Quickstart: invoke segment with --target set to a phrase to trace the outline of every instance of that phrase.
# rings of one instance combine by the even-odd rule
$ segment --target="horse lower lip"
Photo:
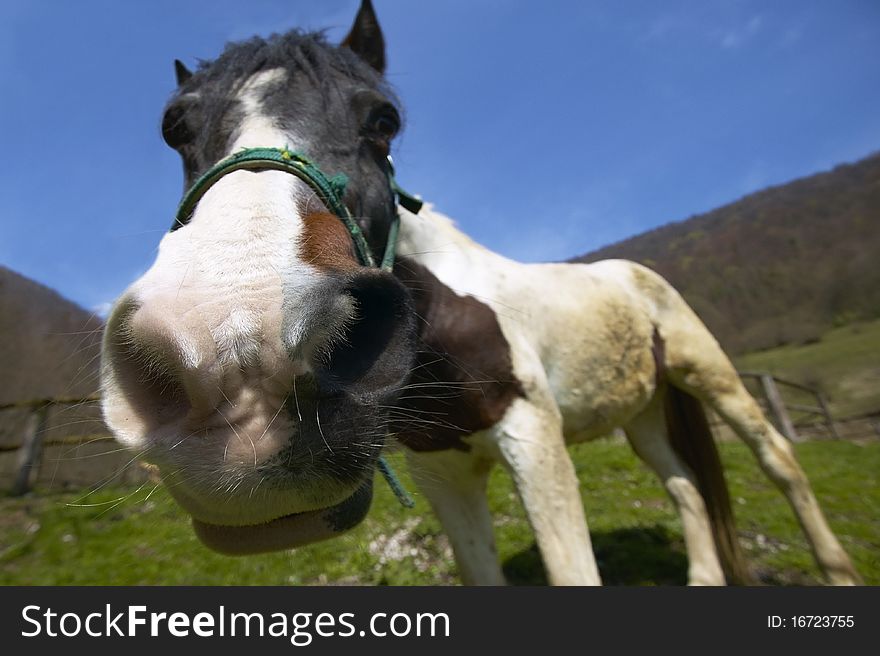
[[[337,536],[361,522],[369,509],[372,497],[372,482],[371,479],[341,503],[321,509],[286,515],[264,523],[240,526],[209,524],[193,518],[193,528],[200,541],[213,550],[226,555],[247,555],[295,548]]]
[[[323,530],[320,521],[315,521],[324,510],[317,510],[287,515],[262,524],[239,526],[231,526],[205,523],[193,518],[193,525],[196,535],[207,546],[213,550],[228,555],[243,555],[268,552],[300,546],[322,539]]]

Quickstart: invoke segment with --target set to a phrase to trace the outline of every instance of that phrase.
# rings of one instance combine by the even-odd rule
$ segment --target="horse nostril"
[[[105,402],[105,409],[115,412],[127,422],[134,421],[143,426],[161,424],[182,418],[195,407],[209,404],[210,400],[203,398],[203,385],[197,384],[200,370],[192,341],[181,338],[170,323],[172,315],[167,308],[154,306],[139,306],[132,301],[126,301],[119,306],[108,323],[105,334],[103,371],[106,389],[113,389],[113,403]]]
[[[345,391],[354,395],[381,395],[394,388],[408,375],[412,361],[414,324],[409,295],[405,288],[389,274],[376,271],[366,271],[359,274],[347,283],[343,291],[353,299],[356,313],[344,326],[341,334],[334,342],[315,372],[319,386],[328,391]]]

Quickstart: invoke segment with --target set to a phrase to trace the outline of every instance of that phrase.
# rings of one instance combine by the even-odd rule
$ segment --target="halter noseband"
[[[185,194],[175,215],[175,221],[169,231],[173,231],[187,224],[197,203],[212,186],[227,174],[237,170],[275,170],[292,174],[306,183],[316,194],[326,207],[338,217],[349,231],[361,264],[368,267],[377,266],[361,229],[342,200],[348,178],[343,172],[329,178],[310,160],[303,154],[284,148],[261,147],[244,149],[217,163],[202,175]],[[411,509],[415,504],[384,457],[379,456],[378,467],[389,486],[401,504]],[[422,202],[399,187],[396,183],[392,161],[388,156],[388,182],[397,203],[416,214],[421,208]],[[393,268],[400,218],[396,212],[390,223],[384,256],[378,268],[390,272]]]
[[[261,147],[244,149],[217,163],[202,175],[185,194],[176,213],[175,221],[170,230],[174,231],[188,222],[197,203],[212,186],[227,174],[237,170],[276,170],[292,174],[305,182],[319,198],[343,223],[349,232],[362,265],[372,267],[377,266],[360,227],[355,221],[342,199],[348,179],[344,174],[340,173],[331,177],[326,176],[316,165],[303,154],[284,148]],[[413,213],[417,213],[421,207],[421,201],[402,190],[395,181],[393,165],[389,156],[389,185],[398,202]],[[390,226],[385,251],[380,267],[389,272],[393,267],[397,236],[399,229],[399,216],[395,213]]]

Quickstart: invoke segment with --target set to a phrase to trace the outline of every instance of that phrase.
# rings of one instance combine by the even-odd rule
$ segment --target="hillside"
[[[102,321],[47,287],[0,266],[0,362],[0,405],[44,398],[83,397],[97,393],[99,356]],[[104,430],[100,421],[95,421],[96,407],[84,409],[55,409],[50,420],[52,440],[72,433],[87,434],[97,430]],[[29,412],[17,409],[0,410],[0,447],[20,443],[24,422],[28,421]]]
[[[880,153],[858,162],[839,166],[832,170],[758,192],[719,209],[667,225],[574,259],[587,262],[610,258],[632,259],[651,267],[675,285],[731,354],[813,341],[833,326],[880,316]]]
[[[41,397],[88,395],[96,391],[97,356],[100,342],[101,320],[47,287],[0,266],[0,335],[4,336],[0,344],[0,369],[3,373],[0,383],[0,404]]]

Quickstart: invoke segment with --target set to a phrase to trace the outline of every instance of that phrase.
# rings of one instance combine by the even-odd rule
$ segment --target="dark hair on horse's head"
[[[315,91],[315,102],[327,102],[338,92],[341,80],[377,90],[391,102],[402,116],[402,107],[394,91],[382,75],[348,47],[334,45],[328,42],[323,32],[305,32],[295,29],[282,34],[273,34],[267,38],[255,37],[239,42],[228,43],[220,56],[213,60],[200,60],[197,71],[184,81],[170,100],[166,109],[183,101],[180,111],[189,113],[192,103],[184,101],[192,91],[197,93],[199,124],[210,126],[215,133],[232,105],[242,85],[258,72],[279,69],[288,71],[290,80],[295,75],[306,79]],[[202,131],[196,138],[195,148],[200,151],[217,135]]]
[[[247,77],[262,70],[281,68],[304,71],[316,84],[328,78],[328,73],[335,70],[357,81],[372,85],[384,85],[381,76],[355,53],[346,47],[336,47],[328,43],[323,32],[305,32],[295,29],[282,34],[273,34],[267,38],[255,37],[244,41],[227,44],[223,52],[215,61],[201,61],[196,75],[204,81],[233,83],[243,77]]]
[[[340,73],[352,81],[376,88],[400,109],[400,104],[394,92],[383,76],[347,47],[331,45],[326,39],[324,32],[305,32],[295,29],[282,34],[272,34],[268,38],[254,37],[243,41],[228,43],[221,55],[214,60],[201,60],[197,71],[180,89],[181,93],[207,85],[228,91],[232,90],[260,71],[281,68],[291,72],[302,71],[317,88],[327,89],[334,79],[333,72]]]

